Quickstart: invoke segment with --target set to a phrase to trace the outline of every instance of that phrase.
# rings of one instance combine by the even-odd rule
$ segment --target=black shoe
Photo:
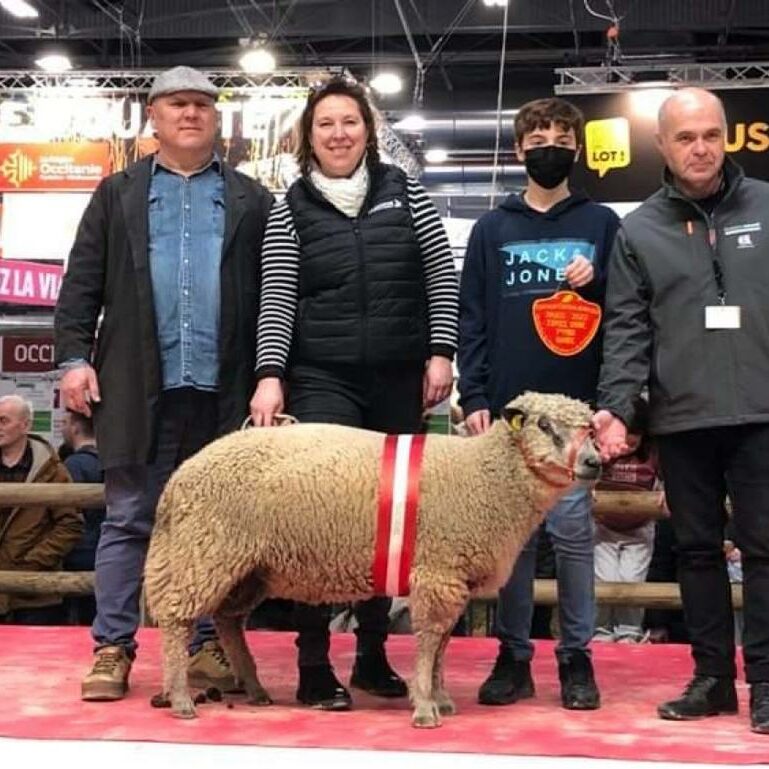
[[[299,684],[296,694],[297,700],[301,703],[320,710],[339,711],[349,710],[352,705],[351,695],[336,677],[330,665],[299,666]]]
[[[479,689],[478,702],[485,705],[504,705],[511,704],[521,699],[533,697],[535,692],[529,661],[516,661],[509,649],[502,648],[499,652],[492,671],[489,676]]]
[[[592,710],[600,708],[600,695],[596,684],[591,660],[589,655],[584,651],[572,652],[568,660],[560,661],[558,668],[561,687],[561,698],[563,707],[572,710]]]
[[[357,688],[379,697],[392,698],[405,697],[409,693],[405,682],[391,667],[383,651],[376,654],[368,654],[356,657],[349,686]]]
[[[719,677],[699,675],[695,675],[693,679],[689,682],[680,698],[666,702],[658,707],[658,714],[662,719],[671,720],[693,720],[721,714],[736,714],[738,710],[737,696],[734,681],[731,677]],[[769,723],[769,695],[767,699],[767,719]]]
[[[750,709],[751,731],[762,734],[769,734],[769,682],[758,682],[751,685],[750,690]]]

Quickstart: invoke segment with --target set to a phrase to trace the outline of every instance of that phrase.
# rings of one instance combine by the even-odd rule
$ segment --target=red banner
[[[110,144],[106,142],[54,142],[37,144],[0,144],[0,192],[43,191],[90,191],[96,188],[101,179],[110,172]]]
[[[404,596],[409,594],[409,577],[415,549],[422,460],[425,442],[425,434],[415,435],[388,435],[385,439],[382,457],[374,558],[372,569],[373,587],[375,595]]]
[[[4,336],[2,342],[2,373],[37,372],[47,372],[54,369],[54,345],[52,337],[15,337]]]
[[[62,265],[52,265],[21,261],[0,259],[0,302],[19,304],[43,306],[55,306],[61,286],[64,270]]]

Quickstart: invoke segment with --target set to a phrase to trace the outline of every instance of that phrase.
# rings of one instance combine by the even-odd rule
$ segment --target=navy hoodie
[[[576,291],[585,298],[603,305],[607,263],[619,222],[613,210],[594,202],[582,193],[575,193],[543,213],[530,208],[519,194],[510,195],[494,210],[481,217],[471,232],[462,273],[460,295],[460,334],[458,354],[460,403],[466,416],[480,409],[489,409],[495,418],[507,402],[526,390],[562,393],[591,403],[595,401],[600,359],[600,333],[582,352],[570,357],[559,356],[548,349],[536,333],[532,316],[532,305],[535,300],[569,287],[563,273],[568,264],[580,253],[594,263],[595,275],[593,282]]]

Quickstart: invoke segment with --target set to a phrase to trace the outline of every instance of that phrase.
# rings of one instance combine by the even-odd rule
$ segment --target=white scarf
[[[311,168],[310,177],[314,185],[328,201],[348,217],[355,218],[359,213],[369,189],[369,174],[365,156],[356,171],[349,177],[327,177],[316,167]]]

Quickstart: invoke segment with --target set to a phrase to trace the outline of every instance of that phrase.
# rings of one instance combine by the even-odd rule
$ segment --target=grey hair
[[[0,397],[0,405],[8,403],[15,405],[18,409],[23,418],[32,423],[34,415],[34,408],[30,400],[16,394],[11,394]]]

